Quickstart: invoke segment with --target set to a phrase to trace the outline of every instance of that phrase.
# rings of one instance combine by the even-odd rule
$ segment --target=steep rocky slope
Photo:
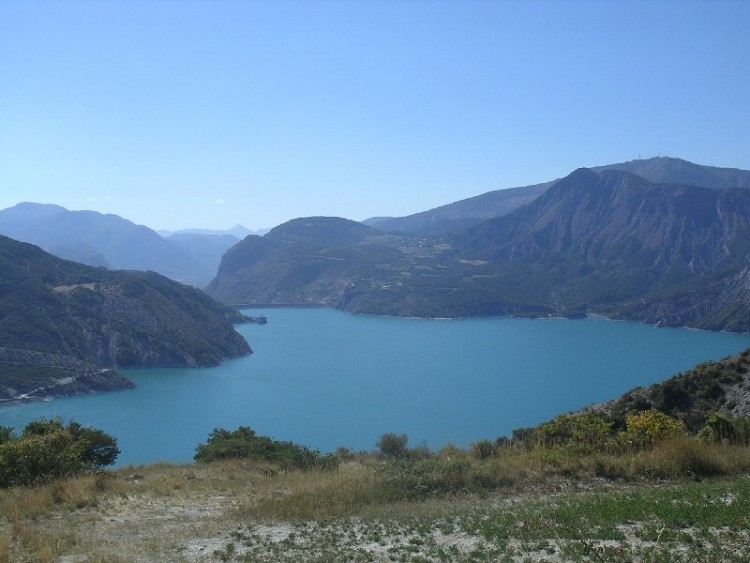
[[[525,268],[529,275],[546,280],[549,304],[558,311],[597,312],[667,324],[746,330],[747,322],[739,313],[750,306],[747,272],[750,248],[750,191],[742,189],[712,190],[687,186],[656,185],[630,173],[581,169],[562,180],[532,204],[504,217],[488,221],[454,238],[451,243],[463,257],[486,261],[508,271],[515,267]]]
[[[231,303],[320,304],[362,313],[414,316],[449,317],[485,315],[568,316],[599,314],[662,324],[733,330],[750,330],[750,191],[739,188],[722,190],[652,183],[628,172],[581,169],[559,181],[533,202],[512,212],[442,238],[387,234],[342,219],[312,218],[283,224],[264,237],[248,237],[225,254],[217,276],[206,290],[219,299]]]

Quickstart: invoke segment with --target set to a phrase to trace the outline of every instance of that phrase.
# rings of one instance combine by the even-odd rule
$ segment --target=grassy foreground
[[[581,453],[566,447],[504,448],[484,460],[450,446],[438,453],[402,460],[382,460],[370,454],[347,457],[334,470],[286,471],[267,463],[237,460],[181,466],[159,465],[92,474],[32,487],[18,487],[0,491],[0,562],[69,562],[358,561],[750,561],[750,448],[705,444],[683,437],[637,453]]]

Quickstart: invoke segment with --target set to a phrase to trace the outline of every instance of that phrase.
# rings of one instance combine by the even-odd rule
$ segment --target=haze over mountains
[[[183,286],[152,272],[123,272],[104,269],[153,270],[180,281],[206,286],[206,293],[225,304],[325,305],[357,313],[430,317],[459,317],[497,315],[578,317],[591,314],[673,326],[688,326],[716,330],[750,331],[750,172],[702,166],[676,159],[659,158],[577,170],[562,179],[526,187],[492,192],[404,218],[374,219],[366,224],[335,217],[298,218],[276,227],[263,236],[192,230],[164,236],[119,217],[90,211],[70,211],[55,205],[25,203],[0,211],[0,232],[97,268],[58,259],[33,246],[0,236],[0,364],[7,366],[0,381],[0,399],[40,390],[53,394],[127,386],[111,368],[209,364],[250,350],[225,318],[227,311],[199,290]]]
[[[223,253],[241,239],[230,234],[181,233],[165,238],[147,227],[135,224],[116,215],[104,214],[92,211],[71,211],[56,205],[32,203],[20,203],[15,206],[0,211],[0,234],[39,246],[56,256],[89,265],[118,269],[154,271],[178,281],[198,286],[206,285],[215,274]],[[239,225],[235,230],[243,232]]]
[[[88,211],[70,211],[55,205],[25,203],[0,211],[0,234],[36,244],[58,256],[113,269],[153,270],[176,280],[207,288],[211,295],[227,303],[317,304],[368,313],[423,316],[524,315],[581,315],[594,313],[659,323],[744,330],[749,321],[739,320],[746,304],[747,232],[749,171],[697,165],[685,160],[658,157],[580,170],[565,178],[524,187],[495,191],[406,217],[377,218],[361,223],[335,218],[295,219],[261,236],[235,237],[249,232],[240,225],[227,232],[196,229],[161,234],[117,216]]]

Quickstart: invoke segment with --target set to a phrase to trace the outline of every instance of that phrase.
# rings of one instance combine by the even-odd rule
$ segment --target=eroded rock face
[[[217,275],[206,291],[227,303],[323,305],[361,313],[432,317],[452,317],[494,315],[544,316],[580,316],[596,314],[666,325],[742,331],[750,329],[750,189],[715,190],[681,185],[654,184],[638,176],[623,171],[580,169],[554,184],[532,202],[505,215],[441,238],[388,234],[343,219],[327,218],[299,219],[277,227],[264,237],[248,237],[225,254]]]

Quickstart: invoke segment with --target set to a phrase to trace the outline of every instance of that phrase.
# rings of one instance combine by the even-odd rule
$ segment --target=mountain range
[[[270,229],[251,230],[239,224],[227,230],[194,228],[177,230],[178,231],[160,230],[156,232],[166,238],[176,235],[208,235],[223,236],[228,235],[234,237],[239,240],[251,234],[264,236]]]
[[[444,233],[437,235],[386,232],[387,220],[369,226],[337,218],[301,218],[276,227],[263,237],[249,236],[227,251],[207,292],[228,303],[317,304],[361,313],[437,317],[455,317],[484,315],[563,316],[599,315],[671,325],[743,331],[750,330],[750,190],[750,171],[704,167],[675,159],[652,159],[590,169],[579,169],[563,179],[498,195],[513,208],[489,206],[494,193],[479,196],[481,210],[494,216],[481,221],[473,207],[477,198],[454,204],[451,218],[443,207],[423,215]],[[536,191],[541,193],[519,204],[515,194]],[[628,170],[639,170],[653,181]]]
[[[440,235],[478,224],[484,220],[504,215],[530,203],[560,179],[529,186],[497,190],[429,210],[404,217],[394,218],[373,218],[364,223],[387,232],[393,232],[424,235]],[[665,183],[716,189],[731,187],[750,188],[750,172],[738,169],[714,167],[696,164],[681,159],[666,157],[656,157],[600,166],[592,168],[596,173],[606,170],[616,170],[633,173],[655,184]]]
[[[0,211],[0,234],[25,242],[34,244],[59,257],[94,266],[115,269],[155,271],[175,280],[201,287],[208,283],[214,276],[223,253],[241,239],[230,234],[180,233],[166,238],[147,227],[135,224],[116,215],[104,214],[93,211],[71,211],[56,205],[32,203],[22,203]]]
[[[12,400],[24,396],[45,396],[126,387],[131,384],[116,372],[116,368],[125,368],[216,365],[225,359],[251,353],[248,344],[234,329],[230,321],[236,313],[217,303],[198,289],[183,285],[152,272],[111,271],[60,259],[32,245],[0,236],[0,396],[0,400]]]

